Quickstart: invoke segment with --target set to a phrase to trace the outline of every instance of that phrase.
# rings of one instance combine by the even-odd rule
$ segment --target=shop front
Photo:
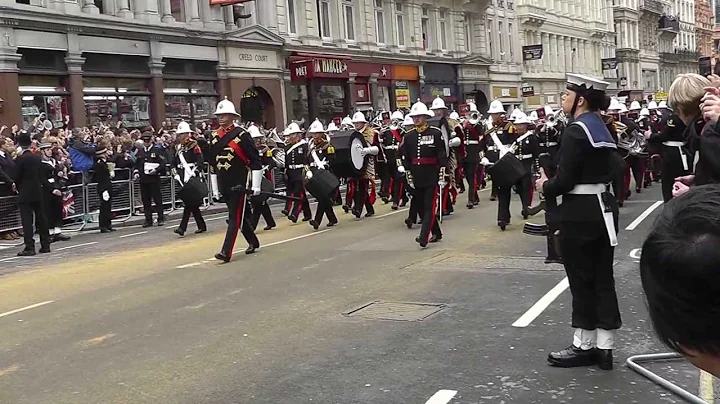
[[[50,121],[53,128],[61,128],[65,126],[65,116],[69,115],[69,96],[67,67],[64,60],[65,52],[22,49],[19,53],[22,57],[18,63],[18,85],[17,89],[21,98],[21,124],[17,122],[19,126],[27,130],[41,127],[45,121]]]
[[[212,61],[191,61],[169,58],[164,60],[165,64],[163,68],[163,88],[165,111],[165,123],[175,128],[182,120],[198,127],[202,123],[212,125],[214,122],[214,112],[219,96],[217,90],[217,63]]]
[[[361,102],[371,106],[369,86],[356,83],[351,83],[349,67],[350,58],[336,56],[328,57],[295,55],[288,58],[291,82],[286,91],[287,109],[290,120],[310,122],[317,118],[327,124],[334,118],[348,115],[355,97],[355,102]]]
[[[377,111],[384,110],[389,111],[391,107],[392,70],[392,65],[388,64],[380,64],[349,61],[348,64],[351,86],[353,90],[352,96],[354,105],[356,110],[365,110],[372,108]]]
[[[459,95],[457,69],[456,65],[433,63],[425,63],[422,68],[422,74],[424,77],[424,83],[422,86],[422,101],[426,103],[431,103],[435,98],[439,97],[443,99],[447,107],[451,110],[456,110],[465,101]]]
[[[393,68],[393,82],[392,89],[393,110],[398,109],[402,109],[409,110],[414,102],[420,98],[420,76],[418,66],[406,65],[395,65]]]
[[[471,102],[476,105],[479,111],[483,113],[488,110],[490,101],[487,95],[490,91],[489,76],[488,65],[483,65],[465,64],[458,67],[458,81],[461,87],[463,98],[466,105]]]

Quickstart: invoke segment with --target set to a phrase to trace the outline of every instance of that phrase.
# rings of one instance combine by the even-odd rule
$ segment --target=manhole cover
[[[345,317],[360,317],[370,319],[374,319],[400,321],[421,321],[447,307],[445,304],[417,303],[401,302],[374,301],[348,312],[342,313]]]

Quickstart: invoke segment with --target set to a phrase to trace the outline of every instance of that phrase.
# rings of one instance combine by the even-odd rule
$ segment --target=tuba
[[[468,116],[468,120],[470,123],[470,124],[474,125],[480,122],[481,118],[481,115],[479,111],[471,111],[469,115]]]

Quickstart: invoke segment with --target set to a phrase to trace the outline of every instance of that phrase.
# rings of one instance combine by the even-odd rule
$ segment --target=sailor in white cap
[[[509,138],[513,136],[514,129],[512,125],[506,118],[506,111],[501,101],[495,100],[490,103],[488,111],[487,111],[491,118],[488,122],[489,129],[485,133],[483,145],[484,156],[489,163],[496,163],[500,158],[500,150],[505,146],[502,144],[497,144],[497,141],[501,142],[508,141],[504,138]],[[497,198],[497,193],[498,185],[497,181],[493,181],[490,200],[494,202]],[[498,217],[498,226],[503,230],[508,223],[503,221]]]
[[[237,234],[239,228],[249,245],[244,253],[248,254],[254,253],[260,244],[253,230],[246,210],[250,209],[250,204],[247,198],[248,187],[253,195],[260,195],[263,171],[259,153],[249,132],[233,123],[239,116],[233,103],[226,98],[219,102],[215,112],[220,128],[212,133],[210,141],[210,163],[212,168],[217,175],[219,188],[228,206],[228,225],[223,246],[215,258],[228,263],[232,257]]]
[[[202,215],[198,201],[203,201],[199,195],[202,190],[207,197],[207,188],[202,182],[201,175],[204,164],[203,154],[197,142],[191,135],[194,133],[187,122],[182,121],[178,125],[176,132],[176,136],[178,144],[176,149],[177,151],[173,161],[173,176],[181,183],[183,188],[188,187],[185,191],[178,194],[182,195],[192,194],[184,200],[183,212],[181,220],[178,227],[174,231],[177,235],[184,236],[191,214],[193,217],[197,227],[195,234],[203,233],[207,231],[207,227]]]
[[[273,168],[278,165],[273,157],[273,150],[267,144],[265,136],[257,126],[251,124],[247,129],[251,135],[261,159],[264,177],[270,181],[274,181],[274,177]],[[252,210],[251,220],[252,229],[256,231],[261,215],[267,224],[263,230],[267,231],[276,227],[276,222],[274,219],[267,200],[263,200],[263,197],[256,200],[251,200]]]
[[[309,162],[308,158],[309,154],[308,150],[309,146],[307,140],[303,138],[303,131],[296,122],[291,122],[285,130],[286,139],[285,152],[285,162],[286,188],[289,195],[301,199],[298,201],[290,201],[286,206],[287,216],[290,221],[296,223],[301,212],[303,213],[303,221],[309,221],[311,218],[311,212],[304,185],[305,175]]]
[[[614,247],[618,244],[617,235],[618,208],[614,196],[608,192],[606,186],[615,176],[616,145],[608,129],[598,113],[601,108],[606,108],[610,103],[605,93],[608,83],[585,75],[567,73],[567,91],[562,98],[562,109],[572,121],[563,132],[563,144],[560,150],[558,173],[556,177],[548,179],[543,170],[535,185],[549,198],[562,197],[562,203],[559,207],[560,223],[560,244],[572,297],[572,326],[575,330],[573,340],[568,348],[548,354],[548,361],[553,367],[572,367],[598,365],[601,369],[608,370],[613,368],[613,351],[616,331],[622,325],[613,276]]]

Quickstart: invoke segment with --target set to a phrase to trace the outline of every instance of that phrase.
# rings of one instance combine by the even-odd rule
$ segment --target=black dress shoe
[[[367,212],[365,215],[365,217],[371,217],[375,215],[375,213],[373,212]]]
[[[361,217],[361,211],[355,210],[352,211],[352,212],[354,216],[358,219],[362,218]]]
[[[39,253],[43,254],[46,253],[50,253],[51,251],[50,247],[49,246],[45,246],[45,247],[40,248]]]
[[[21,257],[24,256],[35,256],[36,254],[35,250],[23,250],[19,252],[18,251],[17,256]]]
[[[178,228],[174,230],[174,233],[179,235],[180,236],[184,236],[185,232],[185,231],[179,228]]]
[[[391,210],[398,210],[398,205],[397,203],[393,203],[391,206]]]
[[[475,206],[471,203],[469,203],[465,206],[469,209],[473,209],[474,207]]]
[[[499,222],[497,223],[501,230],[504,231],[506,230],[507,223],[501,221],[497,221]]]
[[[419,243],[420,247],[423,248],[427,247],[427,242],[425,240],[421,240],[420,236],[417,236],[415,239],[416,242]]]
[[[144,222],[142,226],[142,228],[148,228],[152,226],[153,225],[152,222]]]
[[[267,226],[262,229],[266,231],[273,229],[276,226],[267,225]]]
[[[613,370],[613,358],[612,349],[602,349],[596,348],[596,358],[598,367],[603,370]]]
[[[329,222],[326,226],[327,227],[332,227],[338,224],[338,221],[331,221],[333,222]]]
[[[201,228],[203,229],[198,229],[193,233],[196,234],[201,234],[208,231],[207,230],[206,228]]]
[[[642,189],[640,188],[636,188],[636,193],[641,193],[642,191]]]
[[[114,228],[113,228],[111,228],[107,229],[111,232],[114,232],[118,230]]]
[[[497,197],[495,195],[491,195],[490,197],[490,201],[496,201]]]
[[[301,220],[304,222],[307,222],[311,220],[313,218],[309,217],[305,217]]]
[[[100,228],[100,233],[104,234],[109,233],[112,231],[109,229],[102,228],[101,230]]]
[[[157,226],[160,227],[164,226],[164,219],[160,219],[159,221],[158,219]]]
[[[290,213],[285,209],[283,209],[282,211],[281,209],[281,214],[284,216],[286,216]]]
[[[528,219],[529,215],[529,214],[527,210],[523,210],[521,213],[523,219],[526,220]]]
[[[558,352],[551,352],[548,356],[548,363],[552,366],[566,368],[589,366],[595,365],[597,362],[597,356],[595,348],[588,350],[583,350],[572,345],[567,348]]]
[[[222,261],[226,263],[230,261],[231,257],[228,255],[224,253],[220,252],[221,253],[217,253],[215,256],[216,259]]]
[[[389,203],[389,198],[385,196],[384,195],[381,199],[385,204]]]
[[[251,254],[255,253],[257,248],[259,248],[259,246],[250,246],[245,250],[245,254]]]
[[[407,228],[410,229],[412,228],[413,222],[413,221],[409,219],[405,219],[404,221],[406,225]]]
[[[288,218],[291,222],[296,223],[298,219],[297,217],[293,215],[289,215]]]
[[[342,208],[346,214],[347,213],[348,213],[350,209],[348,205],[343,205]]]
[[[59,234],[55,234],[53,237],[54,240],[59,241],[67,241],[71,239],[71,237],[67,235],[61,233]]]
[[[475,199],[477,200],[473,201],[473,205],[475,206],[479,205],[479,200]]]
[[[313,219],[311,219],[310,221],[309,219],[309,224],[315,229],[313,230],[318,230],[320,224]]]
[[[401,204],[400,202],[399,207],[401,207],[401,208],[406,206],[407,202],[405,201],[401,201]]]
[[[438,242],[442,240],[442,235],[437,235],[433,234],[430,239],[429,242],[430,243],[434,243]]]

